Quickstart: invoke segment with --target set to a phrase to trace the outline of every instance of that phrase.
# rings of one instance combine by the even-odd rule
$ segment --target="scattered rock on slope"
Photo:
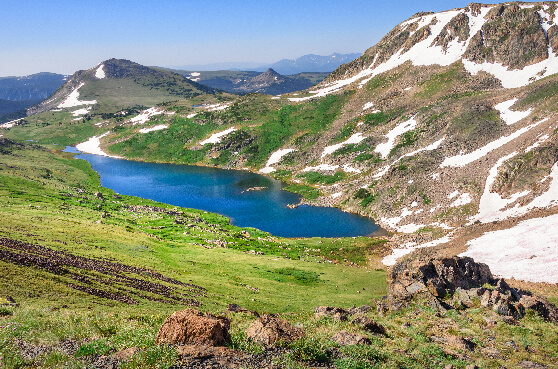
[[[285,320],[275,318],[271,315],[266,314],[252,323],[246,331],[247,338],[255,342],[267,345],[272,344],[280,340],[284,342],[291,342],[302,337],[304,335],[304,331],[300,328],[295,327]]]

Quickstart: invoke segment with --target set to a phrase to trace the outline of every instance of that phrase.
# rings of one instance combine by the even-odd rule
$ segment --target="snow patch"
[[[96,78],[101,79],[105,78],[106,76],[104,69],[104,64],[102,64],[96,69],[95,76]]]
[[[232,127],[228,129],[217,133],[212,134],[209,138],[200,142],[201,146],[209,143],[214,144],[219,143],[224,136],[228,134],[237,130],[236,128]]]
[[[451,240],[453,233],[449,233],[449,234],[441,238],[422,244],[417,245],[415,242],[411,242],[404,244],[402,248],[393,249],[391,254],[382,259],[382,263],[387,266],[394,266],[398,259],[410,253],[415,250],[420,248],[437,246],[437,245],[449,242]]]
[[[271,167],[271,165],[278,163],[279,163],[283,156],[289,154],[290,152],[297,151],[296,149],[281,149],[271,154],[271,155],[266,164],[264,168],[260,169],[260,172],[265,173],[270,173],[275,171],[275,168]]]
[[[71,112],[72,116],[79,116],[87,114],[90,111],[91,107],[86,107],[88,108],[84,108],[76,110]]]
[[[335,193],[329,196],[334,199],[335,199],[343,195],[343,192],[339,192]]]
[[[14,126],[20,121],[24,119],[25,118],[22,118],[14,120],[1,124],[0,123],[0,128],[10,128]]]
[[[303,172],[314,171],[332,171],[337,169],[338,167],[339,169],[339,165],[320,164],[320,165],[313,167],[307,167],[302,170]]]
[[[513,278],[533,282],[558,283],[558,232],[558,214],[550,216],[525,220],[508,229],[489,232],[468,242],[469,249],[460,255],[472,257],[476,261],[488,264],[494,274],[504,278]]]
[[[149,128],[144,128],[139,130],[140,133],[146,133],[154,131],[161,130],[169,127],[167,126],[169,125],[159,125]]]
[[[110,133],[106,132],[99,136],[95,136],[91,137],[86,141],[76,145],[76,149],[84,153],[97,155],[110,157],[115,158],[122,158],[122,157],[110,155],[101,150],[100,145],[100,139],[108,135]]]
[[[549,176],[545,177],[541,182],[550,181],[548,190],[535,198],[530,202],[522,207],[517,204],[513,208],[504,209],[509,205],[513,203],[518,199],[530,193],[530,191],[525,191],[513,194],[507,199],[502,198],[500,194],[489,191],[497,176],[499,166],[518,153],[514,152],[504,157],[500,158],[496,164],[491,168],[485,184],[484,191],[479,202],[479,210],[477,214],[471,218],[471,222],[478,221],[485,223],[506,219],[523,215],[536,208],[545,208],[554,206],[558,206],[558,162],[552,166]]]
[[[196,113],[192,113],[188,115],[187,114],[187,119],[190,119],[196,116],[198,114]]]
[[[205,109],[208,111],[218,111],[223,110],[231,106],[232,104],[232,102],[228,102],[230,103],[216,104],[205,106]]]
[[[395,145],[395,141],[398,136],[415,128],[417,124],[416,119],[415,121],[414,117],[398,125],[386,134],[388,141],[384,143],[378,144],[374,151],[381,154],[382,158],[386,158],[389,154],[391,150]]]
[[[492,151],[512,141],[524,133],[537,126],[549,118],[545,118],[545,119],[520,129],[507,136],[504,136],[468,154],[462,154],[451,157],[446,157],[439,167],[462,167],[483,157]]]
[[[500,117],[507,125],[511,125],[529,116],[533,109],[532,108],[525,111],[513,111],[509,109],[515,104],[518,98],[515,98],[510,100],[499,103],[493,107],[500,112]]]
[[[344,142],[329,146],[326,147],[323,152],[321,156],[322,158],[325,156],[334,152],[345,145],[351,144],[355,144],[359,143],[366,138],[361,134],[363,133],[355,133],[357,134],[353,134],[350,138],[345,141]]]
[[[66,98],[66,99],[56,107],[61,108],[69,108],[84,105],[92,105],[97,103],[97,101],[96,100],[86,101],[80,101],[79,98],[79,89],[84,86],[85,83],[81,83],[78,87],[73,90]]]
[[[453,192],[446,197],[449,199],[451,199],[459,195],[459,191],[457,190]]]
[[[387,173],[387,172],[390,168],[392,166],[404,158],[416,155],[418,153],[425,151],[431,151],[437,149],[440,145],[445,139],[446,138],[441,138],[441,139],[425,147],[404,155],[400,157],[389,165],[385,167],[384,167],[377,173],[372,177],[375,178],[380,178]],[[439,175],[438,173],[434,173],[432,178],[434,179],[438,179],[439,181]],[[434,177],[437,175],[437,178]]]
[[[526,66],[522,69],[509,70],[507,67],[498,62],[494,63],[485,62],[480,64],[464,59],[462,61],[465,68],[471,74],[476,75],[481,71],[485,71],[500,80],[504,88],[515,88],[525,86],[542,78],[558,73],[558,57],[549,45],[548,50],[548,58],[538,63]]]
[[[373,107],[374,105],[374,103],[373,102],[369,102],[365,104],[362,110],[363,110],[363,111]]]
[[[137,116],[129,120],[133,125],[139,124],[143,124],[150,120],[153,116],[159,115],[164,113],[164,111],[163,110],[156,107],[152,107],[152,108],[147,109],[142,112]]]
[[[549,138],[551,137],[547,134],[546,134],[542,136],[538,138],[538,139],[536,142],[525,149],[525,153],[532,151],[535,148],[539,146]]]
[[[342,168],[344,172],[351,173],[361,173],[361,171],[359,169],[351,167],[349,164],[344,164]]]
[[[472,202],[472,198],[470,194],[468,193],[464,193],[456,199],[451,205],[450,203],[450,207],[455,207],[462,206],[468,204]]]

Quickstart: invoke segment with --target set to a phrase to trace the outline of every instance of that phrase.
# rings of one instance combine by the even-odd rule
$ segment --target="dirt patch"
[[[135,297],[172,304],[180,304],[192,306],[199,306],[200,304],[195,298],[203,295],[206,290],[202,287],[179,281],[148,269],[135,267],[115,262],[78,256],[69,253],[6,238],[0,238],[0,260],[19,265],[41,269],[54,274],[66,277],[71,281],[66,284],[70,287],[91,295],[127,304],[134,304],[138,302]]]

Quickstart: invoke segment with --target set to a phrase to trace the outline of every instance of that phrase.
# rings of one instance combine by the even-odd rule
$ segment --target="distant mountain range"
[[[350,62],[361,56],[360,53],[343,54],[335,53],[328,56],[323,56],[311,54],[305,55],[293,60],[291,59],[283,59],[275,63],[267,65],[263,65],[258,63],[216,63],[201,65],[190,65],[175,67],[172,69],[196,71],[200,72],[203,71],[229,70],[236,71],[248,71],[263,72],[270,68],[283,75],[291,75],[306,72],[315,72],[330,73],[343,64]]]
[[[330,74],[329,73],[315,72],[300,73],[288,76],[282,75],[270,68],[262,73],[255,71],[229,71],[225,70],[215,71],[203,71],[199,72],[180,70],[171,70],[171,71],[182,75],[195,82],[217,89],[235,94],[258,93],[276,95],[294,92],[304,90],[317,84]]]
[[[17,112],[35,104],[45,99],[60,87],[68,77],[64,75],[44,72],[26,76],[0,77],[0,116],[8,114],[15,114],[14,117],[19,117]]]

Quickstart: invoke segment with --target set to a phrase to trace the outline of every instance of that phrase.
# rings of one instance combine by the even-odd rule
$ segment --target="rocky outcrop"
[[[378,303],[378,310],[397,310],[407,305],[411,302],[428,303],[432,307],[440,311],[454,308],[463,309],[479,306],[491,309],[501,315],[515,319],[521,319],[525,314],[527,310],[534,310],[544,319],[558,324],[558,308],[543,297],[536,296],[527,291],[512,288],[502,279],[495,278],[486,264],[475,262],[472,258],[464,257],[404,260],[395,265],[388,274],[388,294],[386,298]]]
[[[190,344],[212,346],[223,346],[231,340],[229,333],[230,323],[228,319],[221,317],[217,317],[210,314],[206,314],[194,309],[187,309],[185,310],[176,312],[169,316],[165,321],[157,334],[155,342],[158,344],[170,344],[183,345]]]
[[[516,4],[496,5],[489,11],[486,17],[487,21],[479,32],[473,36],[464,57],[477,63],[488,62],[492,63],[498,62],[513,69],[521,69],[527,65],[537,63],[548,58],[548,42],[543,29],[540,24],[540,15],[533,9],[522,9]]]
[[[295,327],[285,320],[276,318],[271,315],[266,314],[252,323],[246,331],[246,337],[250,340],[260,344],[269,345],[279,341],[288,343],[300,338],[303,337],[304,333],[303,329]]]

